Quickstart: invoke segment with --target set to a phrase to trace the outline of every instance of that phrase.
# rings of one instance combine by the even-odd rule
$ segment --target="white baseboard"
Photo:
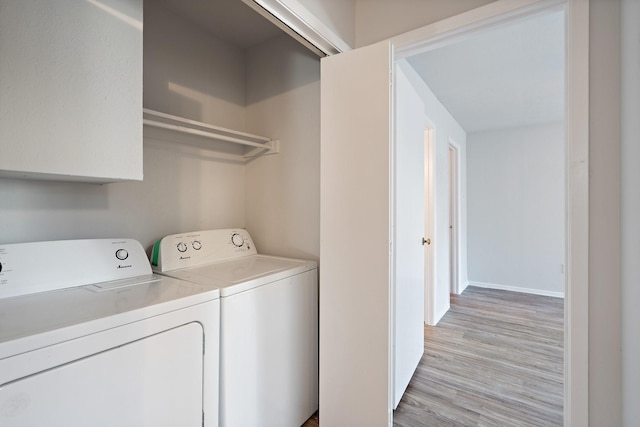
[[[560,298],[564,298],[564,292],[559,292],[544,290],[530,288],[526,288],[506,285],[489,283],[481,282],[469,281],[468,284],[470,286],[493,289],[511,291],[531,294],[554,297]]]

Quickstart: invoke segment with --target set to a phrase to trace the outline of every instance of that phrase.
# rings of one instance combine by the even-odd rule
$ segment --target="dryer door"
[[[203,421],[203,348],[204,334],[201,324],[194,322],[162,332],[43,371],[0,386],[0,425],[7,427],[22,426],[168,426],[201,426]]]

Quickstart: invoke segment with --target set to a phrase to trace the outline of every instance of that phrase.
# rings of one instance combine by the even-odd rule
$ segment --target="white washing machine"
[[[4,427],[31,426],[147,426],[151,427],[200,426],[218,426],[219,291],[152,273],[145,251],[137,241],[126,239],[100,239],[0,245],[0,425]]]
[[[248,232],[242,229],[224,229],[184,233],[167,236],[155,243],[152,255],[152,264],[155,271],[204,286],[220,289],[220,425],[228,427],[249,426],[299,427],[318,409],[318,289],[317,262],[277,257],[258,254]]]

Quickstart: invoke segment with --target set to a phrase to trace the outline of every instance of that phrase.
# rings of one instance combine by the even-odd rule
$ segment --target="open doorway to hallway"
[[[512,25],[489,31],[461,42],[436,49],[408,59],[409,69],[403,69],[406,73],[421,80],[426,115],[433,120],[437,137],[435,142],[434,253],[433,286],[426,290],[425,300],[435,314],[428,324],[450,321],[448,311],[459,312],[454,302],[469,284],[471,291],[497,295],[497,301],[480,301],[497,320],[508,307],[507,297],[512,291],[535,300],[540,294],[544,304],[560,307],[560,322],[553,331],[560,331],[559,359],[554,359],[558,367],[560,393],[549,393],[562,421],[562,343],[566,220],[565,216],[564,55],[564,11],[559,9],[537,15]],[[467,342],[469,355],[474,354],[473,345],[492,345],[478,334],[474,342]],[[464,131],[464,138],[457,137],[458,144],[451,144],[452,134],[458,127]],[[479,316],[475,321],[499,328],[489,316]],[[508,345],[497,352],[518,353],[521,349]],[[501,386],[500,378],[487,377],[482,382],[496,380],[495,385]],[[497,293],[483,290],[479,287],[498,289]],[[542,327],[537,333],[546,334]]]
[[[564,11],[562,7],[542,12],[512,24],[489,30],[460,41],[407,58],[408,66],[403,68],[424,99],[425,113],[435,128],[434,219],[435,282],[445,281],[452,293],[461,293],[468,284],[562,297],[565,284],[565,198]],[[440,300],[434,312],[443,314],[447,309]]]

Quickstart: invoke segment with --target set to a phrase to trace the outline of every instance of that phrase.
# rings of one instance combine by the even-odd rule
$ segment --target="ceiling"
[[[564,116],[564,13],[560,11],[530,18],[525,21],[478,34],[463,41],[408,58],[409,62],[440,101],[468,133],[487,130],[530,125],[563,120]]]
[[[249,7],[240,0],[148,0],[162,3],[170,10],[181,15],[188,20],[205,29],[216,38],[232,44],[242,49],[248,48],[283,33],[280,29]]]

